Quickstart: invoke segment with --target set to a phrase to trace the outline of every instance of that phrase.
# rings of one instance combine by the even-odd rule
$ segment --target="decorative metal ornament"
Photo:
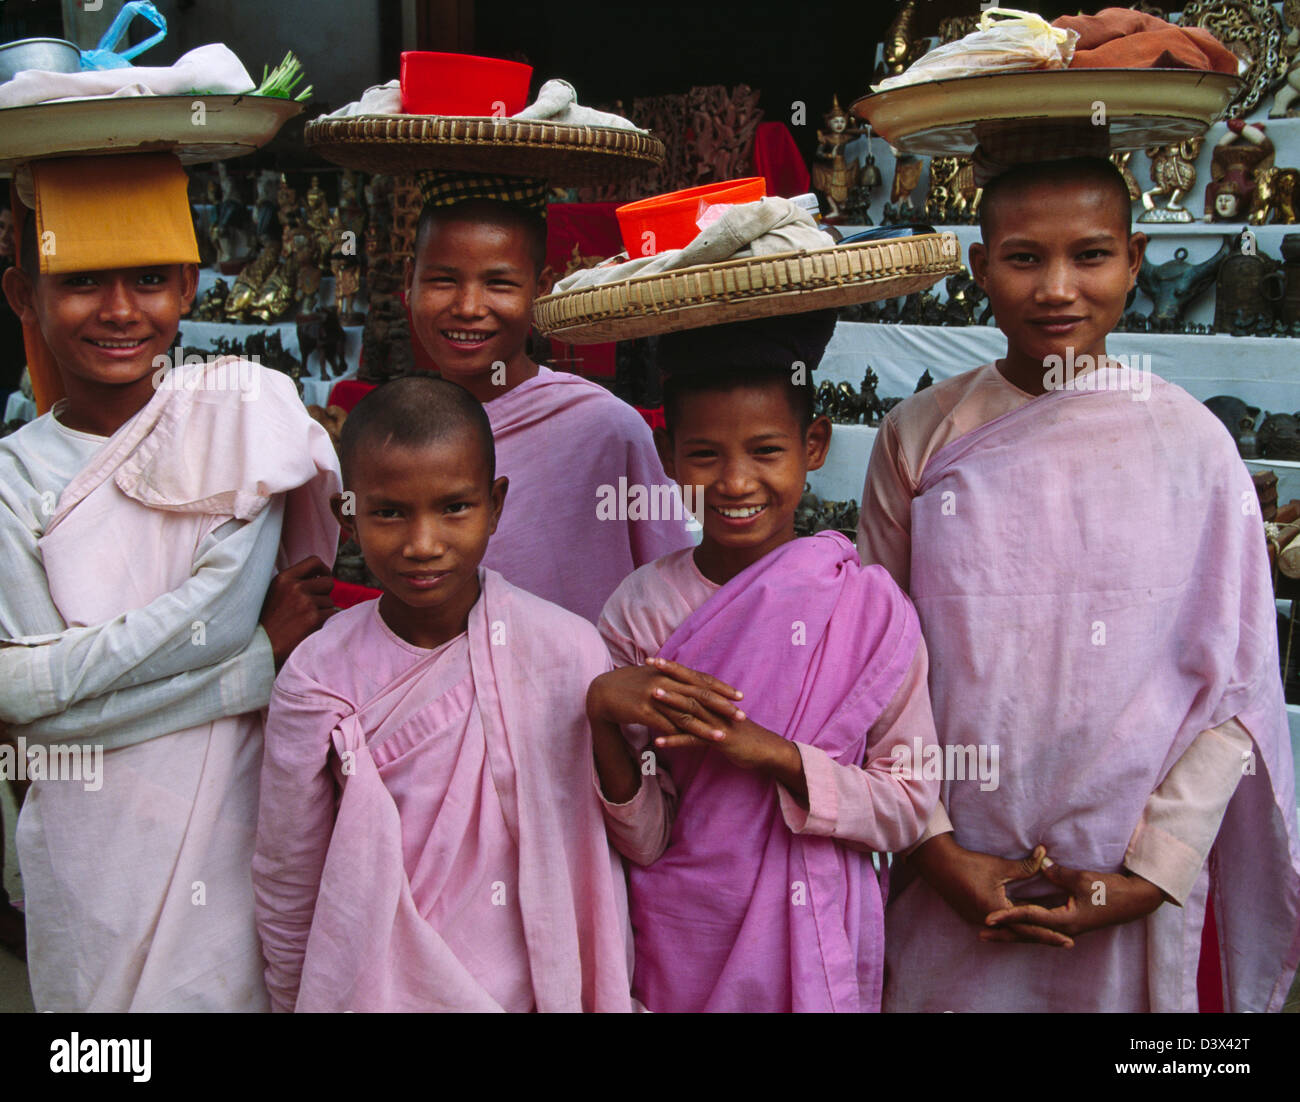
[[[1154,308],[1149,319],[1151,331],[1169,332],[1178,329],[1183,324],[1183,314],[1192,301],[1214,282],[1219,267],[1232,251],[1231,242],[1225,241],[1218,252],[1206,260],[1194,264],[1187,262],[1188,250],[1183,246],[1175,250],[1175,258],[1157,266],[1144,257],[1138,276],[1138,287],[1151,298]]]
[[[1191,213],[1181,206],[1181,199],[1192,190],[1197,174],[1195,165],[1203,144],[1203,137],[1192,137],[1175,144],[1149,148],[1147,152],[1150,162],[1149,171],[1155,187],[1142,194],[1141,199],[1145,209],[1138,221],[1144,223],[1184,223],[1194,221]],[[1168,195],[1167,205],[1162,208],[1155,207],[1154,196]]]
[[[1284,33],[1280,17],[1270,0],[1192,0],[1184,6],[1180,22],[1183,27],[1201,27],[1208,31],[1249,66],[1243,76],[1245,86],[1233,103],[1232,113],[1246,115],[1255,108],[1266,91],[1283,78],[1286,71],[1288,58],[1284,49]]]
[[[1141,197],[1142,191],[1130,166],[1130,161],[1134,151],[1115,152],[1110,155],[1111,161],[1121,173],[1127,186],[1130,200],[1135,201]]]
[[[1277,261],[1258,250],[1252,240],[1247,248],[1245,235],[1238,237],[1236,251],[1224,259],[1217,271],[1214,324],[1216,331],[1229,331],[1240,310],[1257,325],[1261,318],[1266,318],[1270,326],[1276,318],[1278,305],[1284,296],[1285,278]]]
[[[1291,327],[1300,321],[1300,234],[1288,234],[1282,239],[1283,270],[1285,277],[1285,293],[1278,312],[1281,320]]]

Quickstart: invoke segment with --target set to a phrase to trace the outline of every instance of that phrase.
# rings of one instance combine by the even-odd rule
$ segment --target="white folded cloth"
[[[815,251],[834,247],[834,242],[818,226],[809,213],[786,198],[766,197],[757,201],[733,206],[723,216],[703,230],[684,248],[666,251],[652,256],[619,261],[618,256],[594,268],[579,270],[559,281],[553,289],[556,293],[727,260],[797,251]]]
[[[235,54],[223,44],[213,43],[193,49],[168,67],[137,67],[64,73],[30,70],[19,71],[12,80],[0,85],[0,109],[69,99],[195,94],[239,94],[253,91],[257,86]]]
[[[511,117],[515,119],[552,121],[559,124],[597,126],[646,132],[622,116],[582,106],[577,102],[576,91],[569,82],[559,79],[551,79],[542,86],[535,102]],[[346,118],[361,115],[402,115],[399,80],[392,80],[384,84],[368,88],[358,101],[351,102],[323,117],[330,118]]]
[[[329,118],[342,118],[360,115],[393,115],[402,113],[401,105],[400,82],[396,78],[384,84],[367,88],[358,101],[351,102],[322,117]]]
[[[568,82],[561,79],[550,79],[540,89],[536,101],[511,117],[522,120],[537,119],[568,125],[584,125],[636,130],[642,133],[646,132],[622,116],[583,106],[577,102],[576,89]]]

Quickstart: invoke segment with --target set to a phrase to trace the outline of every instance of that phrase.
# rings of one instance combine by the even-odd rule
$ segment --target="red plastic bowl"
[[[663,194],[619,206],[615,211],[623,241],[629,257],[633,259],[684,247],[694,239],[700,231],[697,225],[701,200],[707,204],[726,203],[741,204],[765,198],[765,177],[755,177],[713,183]]]
[[[526,107],[533,68],[522,63],[464,54],[421,51],[401,52],[400,79],[402,109],[404,113],[455,116],[511,116]]]

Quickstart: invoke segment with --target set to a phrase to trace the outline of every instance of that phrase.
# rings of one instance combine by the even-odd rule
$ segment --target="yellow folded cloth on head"
[[[15,240],[21,250],[23,219],[36,217],[36,239],[42,275],[199,262],[187,192],[187,176],[178,158],[172,153],[137,153],[34,161],[20,168],[14,179]],[[23,323],[28,368],[38,413],[44,413],[64,394],[58,368],[36,323]]]
[[[126,268],[175,263],[198,263],[199,256],[187,194],[187,176],[177,157],[169,152],[51,159],[31,162],[41,273],[46,274]]]

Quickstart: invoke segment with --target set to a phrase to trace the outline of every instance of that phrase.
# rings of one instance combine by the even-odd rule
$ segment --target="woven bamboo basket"
[[[428,170],[475,172],[544,178],[560,186],[617,183],[659,166],[666,156],[665,144],[657,138],[637,131],[492,117],[397,116],[369,115],[337,119],[321,118],[306,124],[304,141],[311,150],[340,165],[369,172],[399,175]]]
[[[566,343],[581,344],[631,339],[660,333],[775,315],[791,314],[901,296],[927,289],[944,277],[963,270],[957,238],[951,232],[903,238],[870,241],[819,251],[776,254],[703,265],[540,297],[534,304],[534,325],[543,334]]]

